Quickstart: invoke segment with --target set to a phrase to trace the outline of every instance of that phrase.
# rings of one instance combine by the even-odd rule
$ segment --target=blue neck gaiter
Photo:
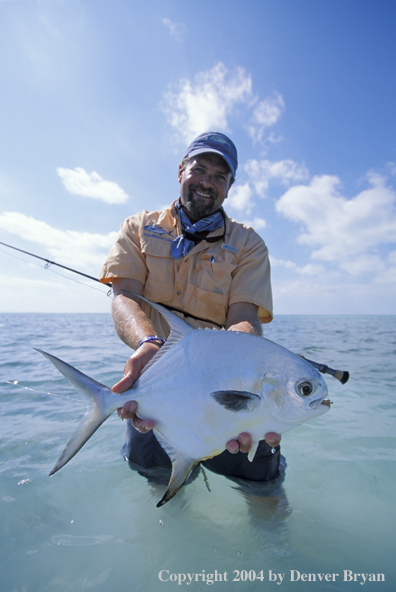
[[[182,234],[172,241],[171,252],[173,258],[177,259],[188,254],[191,249],[203,238],[198,236],[197,235],[194,241],[194,236],[196,233],[209,232],[218,228],[224,223],[224,215],[222,212],[222,208],[216,212],[206,217],[199,220],[193,224],[182,209],[179,200],[179,202],[176,206],[181,224]],[[192,235],[192,239],[188,238],[188,235]]]

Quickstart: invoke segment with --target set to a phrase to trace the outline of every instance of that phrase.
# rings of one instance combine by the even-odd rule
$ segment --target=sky
[[[203,0],[196,4],[177,0],[0,0],[0,241],[96,277],[124,218],[143,210],[154,210],[170,204],[179,194],[177,171],[186,147],[195,136],[207,130],[227,133],[238,147],[239,165],[235,183],[224,205],[228,215],[255,228],[270,249],[275,314],[396,314],[396,3],[392,0]],[[109,312],[111,302],[106,287],[42,262],[0,245],[0,312]]]

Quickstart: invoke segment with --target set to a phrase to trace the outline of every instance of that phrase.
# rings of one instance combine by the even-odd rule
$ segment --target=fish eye
[[[296,390],[299,395],[303,397],[306,397],[312,394],[314,390],[314,388],[311,382],[307,381],[299,382],[296,386]]]

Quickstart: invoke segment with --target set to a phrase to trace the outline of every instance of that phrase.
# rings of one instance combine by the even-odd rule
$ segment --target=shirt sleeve
[[[114,278],[122,278],[138,280],[144,284],[146,280],[147,272],[145,257],[141,250],[140,237],[140,215],[138,214],[125,220],[121,227],[116,239],[100,271],[100,281],[105,283]]]
[[[245,302],[254,304],[259,307],[258,316],[261,323],[270,323],[273,317],[273,307],[270,266],[268,250],[263,240],[252,229],[250,239],[246,244],[239,263],[233,273],[233,278],[230,292],[229,305],[234,303]]]

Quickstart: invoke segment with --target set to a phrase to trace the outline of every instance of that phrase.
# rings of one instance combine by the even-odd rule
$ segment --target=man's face
[[[180,164],[179,169],[180,194],[182,206],[193,223],[204,217],[209,215],[220,208],[227,196],[231,181],[232,175],[227,164],[220,155],[213,153],[203,153],[191,158],[182,172]]]

